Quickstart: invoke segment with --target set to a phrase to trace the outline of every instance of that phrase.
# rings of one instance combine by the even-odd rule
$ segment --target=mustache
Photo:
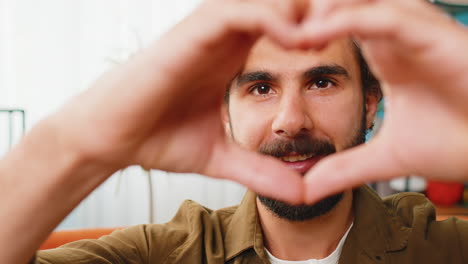
[[[334,145],[330,142],[325,140],[313,139],[309,135],[301,134],[290,140],[279,139],[274,141],[262,144],[258,149],[259,153],[279,158],[287,155],[293,152],[299,155],[303,155],[312,154],[319,156],[324,156],[335,153],[336,149]]]

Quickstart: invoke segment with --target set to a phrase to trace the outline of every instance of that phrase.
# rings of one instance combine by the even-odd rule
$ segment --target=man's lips
[[[290,168],[298,172],[303,175],[308,171],[320,160],[326,156],[314,156],[310,158],[302,161],[289,162],[287,161],[281,160],[283,163],[284,164]]]

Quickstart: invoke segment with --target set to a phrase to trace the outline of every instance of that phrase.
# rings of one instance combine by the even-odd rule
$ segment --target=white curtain
[[[181,203],[186,199],[190,199],[210,208],[215,209],[238,204],[245,192],[245,188],[235,183],[211,179],[193,174],[178,174],[156,171],[151,172],[153,192],[152,198],[154,202],[150,211],[150,193],[147,174],[137,167],[131,167],[124,171],[122,175],[116,174],[90,195],[68,218],[60,225],[58,229],[126,226],[150,222],[150,212],[153,211],[153,223],[160,223],[167,222],[173,217]]]
[[[6,0],[0,0],[0,108],[18,107],[27,110],[27,129],[56,109],[76,93],[90,85],[97,76],[117,63],[121,62],[141,47],[156,39],[196,7],[202,0]],[[150,218],[148,176],[140,169],[135,166],[113,176],[91,195],[63,222],[59,228],[76,228],[125,226],[148,222]],[[218,208],[238,203],[245,191],[243,187],[230,182],[213,180],[195,175],[176,175],[158,171],[151,171],[152,175],[154,221],[160,223],[170,219],[184,199],[192,199],[211,208]],[[7,152],[5,119],[0,115],[0,154]]]

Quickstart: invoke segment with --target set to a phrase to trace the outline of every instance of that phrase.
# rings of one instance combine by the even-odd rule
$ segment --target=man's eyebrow
[[[316,76],[331,75],[340,75],[345,77],[349,79],[350,77],[349,72],[343,67],[339,65],[334,64],[332,65],[323,65],[311,68],[305,72],[304,71],[303,77],[308,80],[311,79],[318,77]]]
[[[247,83],[259,81],[275,82],[278,79],[270,73],[269,72],[261,71],[256,71],[254,72],[249,72],[242,74],[237,77],[237,85],[240,86]]]

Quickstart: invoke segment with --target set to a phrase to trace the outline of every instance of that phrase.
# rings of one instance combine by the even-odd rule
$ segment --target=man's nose
[[[279,136],[284,137],[293,138],[298,134],[307,131],[311,130],[313,126],[312,121],[309,116],[306,105],[303,98],[299,96],[295,97],[285,98],[279,104],[277,112],[272,124],[272,129],[275,134]]]

